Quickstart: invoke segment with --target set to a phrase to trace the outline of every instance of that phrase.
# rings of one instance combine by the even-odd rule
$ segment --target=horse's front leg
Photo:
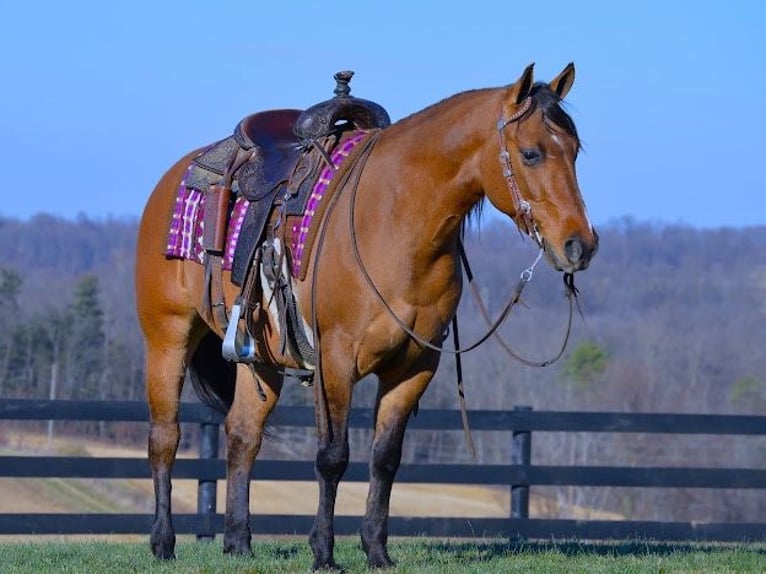
[[[324,380],[315,385],[318,444],[315,469],[319,485],[319,497],[317,514],[308,539],[314,555],[313,569],[338,569],[334,559],[334,514],[338,485],[348,465],[349,459],[349,449],[347,428],[352,384],[349,380],[333,375],[332,369],[324,368]]]
[[[252,555],[249,503],[250,474],[262,442],[263,432],[267,417],[276,404],[282,384],[281,378],[274,373],[268,376],[264,373],[261,386],[266,396],[265,400],[259,395],[253,374],[247,366],[239,364],[237,368],[236,390],[233,403],[225,421],[227,441],[227,487],[224,532],[224,553],[240,555]]]
[[[362,522],[361,535],[363,549],[367,555],[368,565],[372,568],[386,568],[394,565],[387,550],[390,497],[393,483],[401,461],[403,439],[409,417],[433,376],[439,359],[438,354],[428,351],[418,363],[417,373],[401,381],[396,378],[381,377],[376,407],[375,426],[369,465],[370,481],[365,515]]]

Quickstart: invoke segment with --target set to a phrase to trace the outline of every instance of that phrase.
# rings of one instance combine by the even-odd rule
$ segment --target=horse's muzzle
[[[587,268],[592,258],[598,250],[598,235],[594,230],[591,242],[584,240],[579,234],[575,234],[565,241],[563,250],[566,260],[562,266],[563,270],[571,273],[582,270]]]

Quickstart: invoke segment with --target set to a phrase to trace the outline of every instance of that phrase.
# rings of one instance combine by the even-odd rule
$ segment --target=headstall
[[[530,203],[523,198],[514,173],[504,134],[504,128],[523,117],[531,107],[531,97],[528,96],[521,104],[518,110],[507,118],[500,117],[497,123],[497,127],[501,150],[499,156],[503,174],[506,180],[514,205],[516,216],[523,224],[525,232],[543,249],[542,238],[532,216]]]

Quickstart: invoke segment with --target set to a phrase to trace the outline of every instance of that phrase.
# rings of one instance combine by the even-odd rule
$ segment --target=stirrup
[[[249,333],[241,331],[238,326],[242,310],[241,304],[235,303],[232,307],[230,320],[225,335],[222,346],[222,354],[224,358],[232,362],[251,363],[256,361],[256,353],[255,355],[256,344],[254,339]]]

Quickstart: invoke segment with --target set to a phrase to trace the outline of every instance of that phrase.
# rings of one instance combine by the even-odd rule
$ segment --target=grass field
[[[580,573],[587,574],[610,573],[622,574],[643,573],[766,573],[766,551],[763,547],[683,545],[644,543],[600,544],[562,543],[527,543],[510,545],[504,542],[449,542],[426,539],[393,540],[389,547],[397,565],[390,574],[409,573],[447,574],[452,573]],[[230,557],[222,555],[220,537],[214,543],[181,541],[177,548],[177,560],[167,563],[158,562],[151,556],[147,542],[0,542],[0,571],[7,574],[76,573],[123,574],[135,572],[201,574],[309,572],[311,564],[311,554],[306,540],[295,538],[254,542],[255,558]],[[357,538],[341,538],[336,545],[336,560],[346,573],[369,572]]]
[[[572,542],[509,544],[504,541],[445,541],[422,539],[392,539],[390,546],[391,557],[399,564],[390,573],[492,573],[496,572],[587,573],[766,573],[766,546],[698,545],[673,545],[653,543],[589,544]],[[176,560],[167,564],[156,561],[149,551],[148,533],[143,536],[105,537],[54,537],[0,536],[0,574],[94,573],[105,574],[149,573],[200,574],[309,572],[312,558],[306,537],[257,538],[254,542],[255,558],[236,558],[223,556],[220,536],[212,543],[197,542],[190,536],[179,537]],[[18,479],[0,478],[0,512],[153,512],[151,480]],[[397,485],[392,502],[392,515],[508,516],[510,502],[508,489],[454,485]],[[44,437],[6,433],[0,437],[0,451],[16,454],[55,453],[82,456],[142,456],[144,452],[82,441],[58,440],[53,446],[45,444]],[[312,513],[316,503],[315,483],[273,483],[265,481],[252,484],[251,495],[261,511],[276,513]],[[336,547],[336,559],[346,573],[368,572],[358,537],[339,537]],[[364,508],[366,484],[344,483],[339,496],[338,514],[360,514]],[[196,481],[187,480],[174,483],[173,496],[175,512],[193,512],[196,507]],[[545,513],[542,499],[532,499],[533,512],[544,517]],[[583,509],[580,518],[601,517],[589,509]],[[219,512],[224,498],[224,483],[219,481]]]

